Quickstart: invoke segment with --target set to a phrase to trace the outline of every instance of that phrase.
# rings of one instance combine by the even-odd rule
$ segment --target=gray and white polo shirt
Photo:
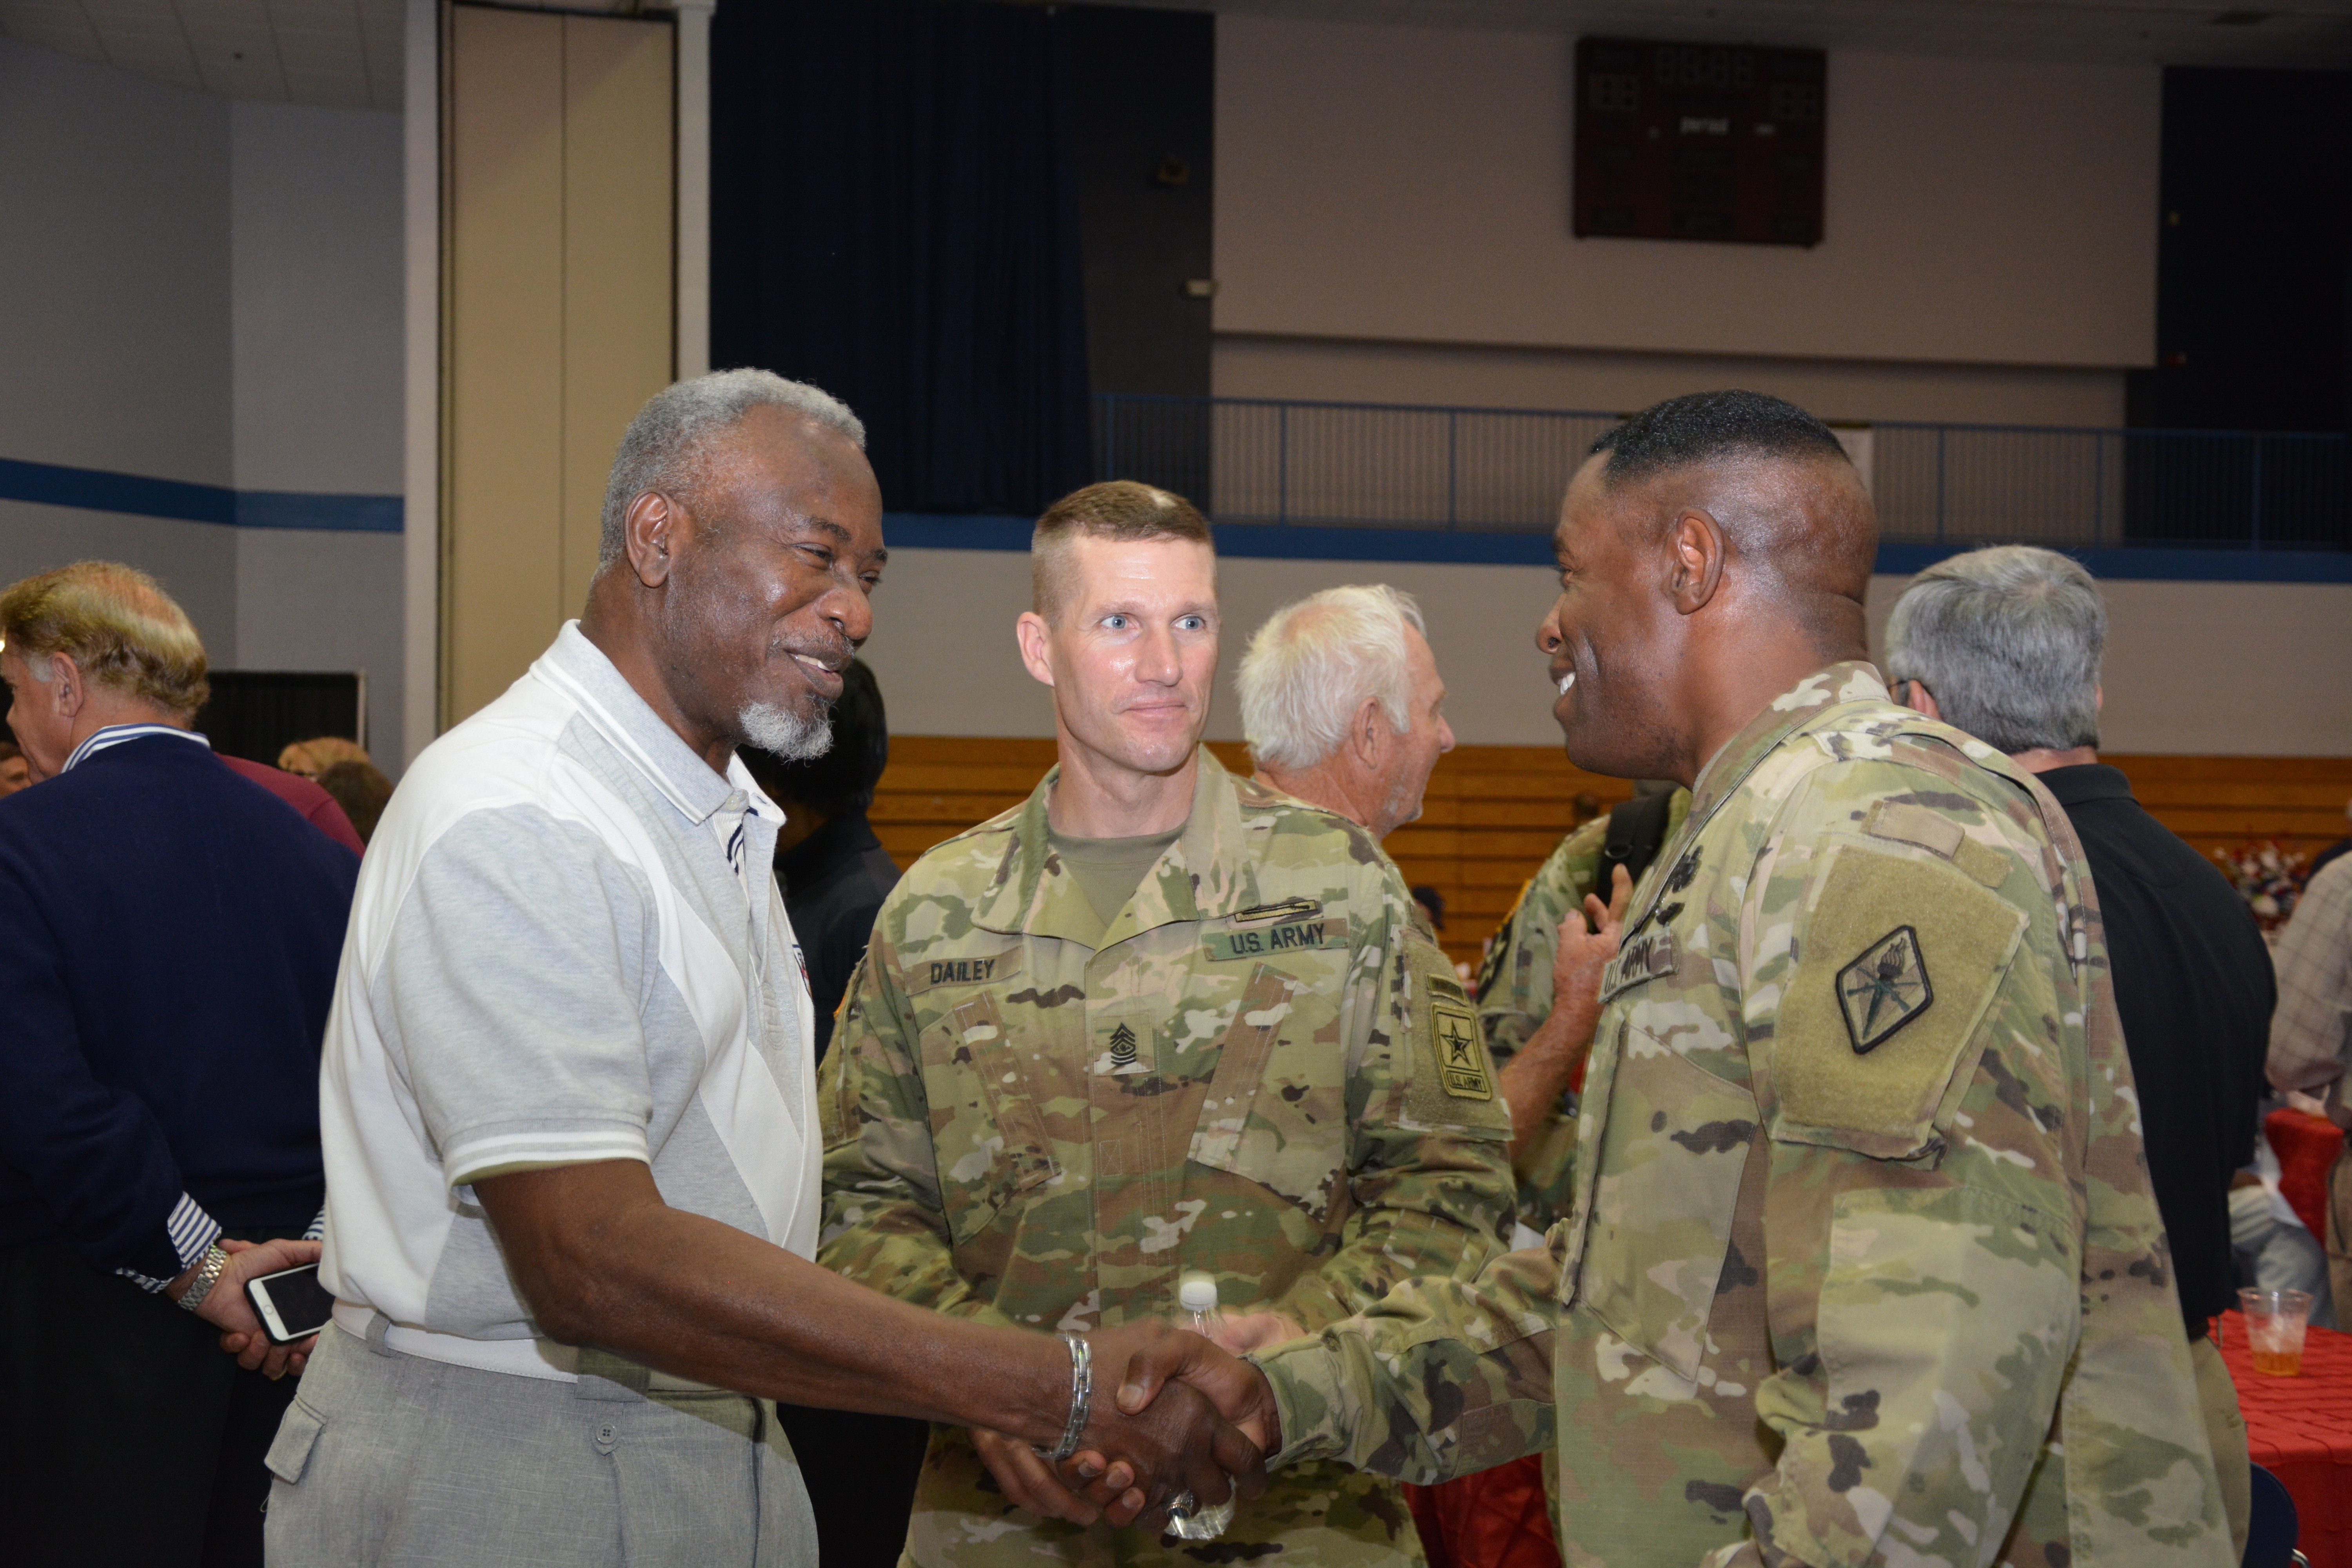
[[[320,1109],[329,1204],[321,1280],[339,1297],[338,1321],[363,1332],[371,1310],[390,1320],[392,1347],[465,1365],[540,1377],[568,1377],[565,1355],[538,1342],[469,1180],[515,1163],[646,1160],[665,1201],[813,1257],[819,1225],[821,1136],[814,1117],[812,1002],[771,866],[780,813],[735,759],[722,779],[675,735],[573,623],[505,694],[426,749],[402,781],[363,860],[325,1042]]]

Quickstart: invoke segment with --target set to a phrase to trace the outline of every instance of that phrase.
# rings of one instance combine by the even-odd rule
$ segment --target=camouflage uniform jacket
[[[1604,1007],[1581,1110],[1575,1208],[1541,1248],[1508,1255],[1467,1289],[1444,1281],[1411,1284],[1355,1324],[1269,1357],[1290,1454],[1337,1458],[1417,1480],[1477,1468],[1553,1441],[1556,1411],[1567,1563],[2009,1563],[2032,1568],[2227,1563],[2231,1556],[2145,1161],[2089,872],[2063,813],[2031,778],[1982,743],[1891,704],[1871,667],[1846,663],[1815,674],[1776,700],[1708,763],[1685,825],[1645,884],[1602,984]]]
[[[1482,1033],[1497,1070],[1504,1068],[1547,1018],[1552,1008],[1553,963],[1559,926],[1571,911],[1580,910],[1586,895],[1600,891],[1599,869],[1611,823],[1606,814],[1569,832],[1525,887],[1488,949],[1479,975],[1475,1000]],[[1515,1164],[1519,1222],[1538,1232],[1568,1215],[1572,1202],[1577,1098],[1569,1090]],[[1664,842],[1670,842],[1688,816],[1690,792],[1677,788],[1671,795]]]
[[[928,852],[885,901],[826,1065],[824,1265],[903,1299],[988,1321],[1071,1331],[1174,1311],[1180,1272],[1212,1272],[1230,1310],[1278,1310],[1311,1331],[1350,1316],[1416,1274],[1475,1276],[1509,1226],[1508,1123],[1464,993],[1441,951],[1413,933],[1402,879],[1357,826],[1229,773],[1203,750],[1190,822],[1099,940],[1081,888],[1049,851],[1050,773],[1026,804]],[[1042,1522],[1008,1509],[962,1433],[939,1432],[924,1468],[908,1551],[913,1563],[1185,1562],[1150,1533]],[[1317,1465],[1243,1510],[1223,1540],[1198,1547],[1215,1559],[1272,1539],[1287,1563],[1419,1561],[1418,1540],[1394,1482]]]

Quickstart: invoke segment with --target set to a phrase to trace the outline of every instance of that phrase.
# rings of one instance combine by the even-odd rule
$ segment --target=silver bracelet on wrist
[[[1076,1453],[1090,1417],[1091,1392],[1091,1352],[1087,1342],[1080,1334],[1066,1333],[1059,1336],[1068,1348],[1071,1359],[1071,1405],[1060,1444],[1050,1451],[1041,1448],[1036,1451],[1050,1461],[1058,1462]]]
[[[179,1299],[177,1304],[184,1310],[193,1313],[197,1311],[219,1279],[230,1261],[229,1256],[215,1244],[208,1247],[188,1289]]]

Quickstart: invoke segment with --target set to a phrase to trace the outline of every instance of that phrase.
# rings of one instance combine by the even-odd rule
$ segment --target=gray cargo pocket
[[[290,1485],[299,1484],[313,1450],[326,1423],[325,1418],[298,1398],[289,1406],[278,1431],[264,1459],[266,1468],[276,1478]]]

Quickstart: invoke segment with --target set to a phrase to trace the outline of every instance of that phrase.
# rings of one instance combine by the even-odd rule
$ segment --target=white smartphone
[[[246,1283],[245,1290],[269,1339],[278,1344],[289,1343],[319,1332],[330,1323],[335,1298],[319,1283],[317,1265],[305,1265],[255,1279]]]

